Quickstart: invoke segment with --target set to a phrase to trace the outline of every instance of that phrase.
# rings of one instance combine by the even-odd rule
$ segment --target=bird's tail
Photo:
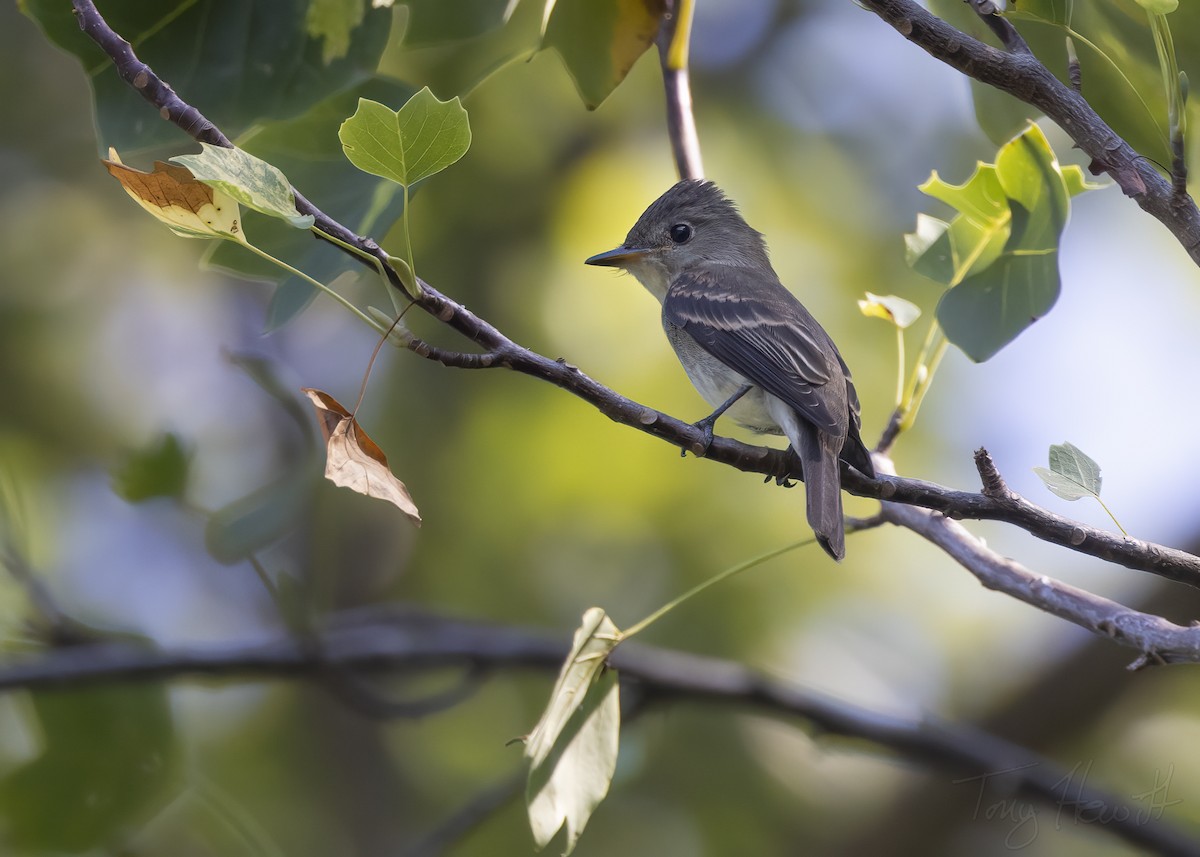
[[[807,519],[820,545],[833,558],[840,561],[845,555],[844,528],[840,478],[839,451],[834,438],[822,432],[810,430],[801,432],[796,450],[802,462],[806,494]]]

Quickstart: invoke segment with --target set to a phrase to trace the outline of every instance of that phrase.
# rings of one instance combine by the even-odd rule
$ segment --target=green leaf
[[[601,608],[589,608],[574,636],[573,647],[561,670],[542,718],[526,740],[525,756],[531,761],[526,793],[528,815],[537,847],[544,848],[565,824],[567,840],[564,855],[571,853],[592,813],[606,795],[616,766],[620,723],[619,689],[616,672],[606,667],[605,660],[620,640],[620,632]]]
[[[308,31],[310,0],[256,0],[253,4],[213,0],[178,0],[162,3],[139,0],[108,0],[100,7],[112,29],[133,43],[137,56],[233,140],[264,123],[301,116],[315,104],[373,78],[388,42],[392,10],[369,8],[351,32],[343,55],[329,62],[329,27],[316,37]],[[49,39],[80,58],[92,82],[101,153],[114,146],[129,158],[168,146],[176,152],[184,135],[174,124],[162,120],[140,94],[118,76],[111,62],[80,29],[69,4],[54,0],[24,0],[22,10],[38,22]]]
[[[1137,3],[1149,13],[1165,15],[1175,11],[1178,7],[1178,0],[1136,0]]]
[[[950,223],[948,229],[951,252],[952,278],[946,285],[955,285],[971,273],[984,269],[998,258],[1009,238],[1011,225],[1011,212],[995,166],[980,163],[970,178],[961,185],[952,185],[943,181],[935,171],[926,182],[918,187],[922,192],[951,206],[959,212]]]
[[[240,149],[220,147],[202,143],[202,152],[197,155],[180,155],[169,159],[189,169],[196,179],[224,193],[248,208],[283,220],[298,229],[309,229],[315,219],[310,215],[301,216],[296,208],[294,194],[290,183],[281,171],[272,165]]]
[[[932,239],[935,231],[927,228],[925,238],[909,237],[910,255],[921,263],[930,252],[937,252],[934,262],[917,269],[939,279],[950,271],[949,288],[938,304],[937,318],[948,338],[975,361],[986,361],[1052,308],[1059,294],[1058,250],[1060,235],[1069,217],[1070,195],[1091,188],[1077,168],[1064,174],[1041,128],[1033,124],[1000,149],[994,166],[980,164],[970,181],[960,186],[949,185],[934,177],[921,188],[960,210],[943,235]],[[946,236],[949,240],[950,264],[944,262]]]
[[[342,124],[338,134],[347,158],[359,169],[409,187],[455,163],[469,149],[471,137],[467,114],[457,97],[441,103],[427,87],[412,96],[399,111],[393,111],[381,103],[361,98],[355,113]]]
[[[904,235],[906,247],[906,261],[916,272],[944,285],[948,285],[954,282],[954,254],[949,231],[951,224],[918,212],[916,231]]]
[[[1069,501],[1073,501],[1085,497],[1099,498],[1102,482],[1099,464],[1073,444],[1066,442],[1060,445],[1051,445],[1049,452],[1049,470],[1039,467],[1032,468],[1051,491],[1061,498]]]
[[[542,49],[553,48],[559,53],[588,109],[597,108],[625,77],[634,64],[653,43],[657,35],[664,10],[662,0],[546,0]]]
[[[403,4],[409,9],[409,17],[402,44],[409,48],[419,47],[473,38],[496,28],[509,19],[516,5],[516,0],[456,0],[452,3],[445,0],[408,0]]]
[[[366,5],[360,0],[312,0],[305,16],[305,30],[312,39],[323,39],[322,60],[327,64],[346,55],[350,47],[352,33],[362,22]]]
[[[903,329],[911,325],[920,315],[920,309],[911,302],[894,295],[880,296],[867,292],[865,300],[859,300],[858,305],[864,316],[881,318],[889,321],[897,327]]]
[[[304,468],[297,468],[276,481],[216,511],[206,524],[205,541],[209,553],[221,563],[231,564],[243,561],[250,555],[274,543],[297,526],[311,494],[311,478]]]
[[[130,454],[112,474],[113,491],[130,503],[136,503],[159,497],[182,498],[186,490],[190,456],[173,433],[166,433],[153,445]]]
[[[384,235],[403,211],[403,195],[394,183],[363,173],[345,160],[336,130],[361,96],[400,102],[412,94],[411,88],[381,78],[315,106],[308,114],[292,121],[272,124],[241,143],[241,148],[279,167],[309,198],[317,202],[326,214],[361,234]],[[318,292],[313,286],[229,242],[222,242],[211,248],[205,265],[241,276],[280,284],[268,308],[267,331],[272,331],[288,323],[309,306]],[[348,269],[361,270],[360,266],[340,250],[275,220],[259,217],[252,227],[256,246],[328,284]]]
[[[31,712],[36,721],[29,729],[40,737],[41,754],[0,778],[0,826],[3,830],[6,853],[20,854],[81,853],[114,853],[122,847],[129,830],[144,824],[173,798],[176,752],[173,722],[165,685],[154,683],[39,692],[31,695]]]

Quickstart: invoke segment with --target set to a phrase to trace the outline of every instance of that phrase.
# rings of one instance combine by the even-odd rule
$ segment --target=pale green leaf
[[[1083,169],[1077,165],[1069,165],[1061,167],[1061,172],[1068,195],[1073,197],[1089,190],[1098,190],[1107,186],[1102,183],[1093,182],[1089,181]]]
[[[921,315],[919,307],[907,300],[894,295],[880,296],[867,292],[865,300],[859,300],[858,305],[864,316],[875,317],[889,321],[897,327],[903,329],[911,325]]]
[[[1164,15],[1175,11],[1179,5],[1178,0],[1135,0],[1138,4],[1152,14],[1159,14]]]
[[[305,15],[305,29],[309,37],[315,40],[322,40],[322,60],[327,65],[333,61],[345,56],[350,46],[352,33],[362,22],[367,6],[362,0],[311,0]]]
[[[571,853],[593,811],[606,795],[616,766],[620,723],[620,709],[617,676],[604,662],[621,638],[619,630],[601,608],[589,608],[575,634],[572,649],[561,670],[542,718],[526,740],[525,756],[531,761],[526,793],[527,810],[535,841],[541,849],[566,825],[566,844],[564,855]]]
[[[916,231],[904,235],[906,250],[906,262],[918,273],[946,286],[953,284],[955,275],[951,242],[949,231],[950,224],[922,213],[917,213]]]
[[[339,134],[346,157],[360,170],[409,186],[442,170],[459,160],[470,147],[471,135],[467,114],[457,97],[442,103],[426,87],[411,97],[399,111],[392,111],[382,103],[360,98],[355,114],[342,123]]]
[[[224,193],[249,208],[280,219],[299,229],[309,229],[315,220],[311,215],[301,216],[297,210],[291,185],[281,171],[270,164],[240,149],[220,147],[202,143],[202,152],[197,155],[174,156],[171,160],[187,168],[197,180]]]
[[[1085,497],[1099,498],[1102,483],[1099,464],[1073,444],[1066,442],[1060,445],[1051,445],[1049,453],[1049,470],[1039,467],[1034,468],[1035,472],[1052,492],[1063,499],[1073,501]]]
[[[951,206],[958,212],[949,225],[949,232],[953,269],[952,284],[956,284],[970,274],[985,268],[997,259],[1010,235],[1011,223],[1011,212],[995,166],[979,163],[971,177],[961,185],[954,185],[944,182],[935,171],[927,181],[919,187],[922,192]]]

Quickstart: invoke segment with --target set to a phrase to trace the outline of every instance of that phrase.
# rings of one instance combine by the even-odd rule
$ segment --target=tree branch
[[[770,477],[802,477],[785,451],[748,445],[726,438],[716,438],[707,446],[703,430],[615,393],[563,360],[552,360],[517,344],[486,321],[419,279],[417,306],[482,348],[485,354],[451,351],[415,339],[409,344],[416,353],[450,366],[481,368],[503,367],[547,381],[585,400],[612,419],[723,464]],[[843,486],[852,493],[898,504],[917,505],[952,517],[1004,521],[1044,540],[1120,565],[1200,587],[1200,557],[1137,539],[1127,539],[1066,519],[1006,491],[994,495],[956,491],[926,482],[889,475],[872,480],[844,467]],[[1170,186],[1104,125],[1081,98],[1062,85],[1031,56],[996,50],[955,30],[907,0],[866,0],[867,4],[914,41],[985,82],[1002,81],[1007,86],[1031,92],[1036,105],[1053,97],[1067,100],[1075,127],[1116,142],[1111,151],[1131,169],[1147,171],[1138,201],[1170,198]],[[197,111],[184,103],[135,56],[127,43],[108,28],[90,0],[72,0],[83,28],[112,58],[119,71],[170,119],[190,134],[194,128],[222,146],[229,142]],[[384,251],[371,239],[357,235],[316,208],[297,192],[297,208],[314,216],[319,230],[374,257],[396,288],[403,288]],[[1200,255],[1200,220],[1191,201],[1172,208],[1176,223],[1196,232],[1195,248]],[[1147,651],[1167,651],[1180,660],[1193,660],[1188,643],[1148,638]],[[890,461],[876,456],[881,474],[891,469]],[[1054,600],[1045,605],[1030,599],[1031,604],[1056,613]],[[1099,629],[1099,619],[1083,626]]]
[[[1093,161],[1093,171],[1107,172],[1129,197],[1168,228],[1196,263],[1200,265],[1200,211],[1189,196],[1176,194],[1172,184],[1104,122],[1081,95],[1059,81],[1036,57],[1024,50],[999,50],[963,33],[910,0],[859,0],[860,4],[879,16],[906,38],[936,58],[968,76],[1008,93],[1038,109],[1060,126]],[[1007,42],[1004,34],[1012,25],[997,30],[996,14],[981,16]],[[985,5],[978,0],[970,0],[976,10]]]
[[[669,139],[680,179],[702,179],[704,174],[698,136],[692,106],[688,65],[688,48],[695,0],[666,0],[659,31],[656,41],[660,57],[667,108],[666,114]]]
[[[527,668],[556,673],[570,648],[561,635],[412,614],[392,616],[365,610],[336,615],[316,647],[287,635],[257,643],[232,643],[173,650],[154,650],[121,642],[54,649],[33,660],[0,669],[0,689],[47,690],[91,684],[195,678],[222,679],[307,678],[323,682],[330,669],[404,675],[446,668],[466,668],[474,673]],[[1087,819],[1106,819],[1109,832],[1162,854],[1200,855],[1200,849],[1177,829],[1160,819],[1147,819],[1125,800],[1082,783],[1071,783],[1068,797],[1063,784],[1071,781],[1071,772],[1036,754],[982,732],[927,718],[917,719],[885,714],[838,700],[753,672],[739,663],[625,642],[611,655],[610,662],[626,683],[635,683],[645,704],[663,704],[680,700],[729,704],[808,724],[819,734],[864,740],[969,781],[1000,774],[1016,794],[1060,808],[1068,801],[1090,807]]]

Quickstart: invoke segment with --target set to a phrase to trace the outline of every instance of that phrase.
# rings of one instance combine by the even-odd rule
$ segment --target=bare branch
[[[1040,110],[1057,123],[1093,161],[1093,170],[1107,172],[1130,197],[1171,231],[1196,263],[1200,264],[1200,213],[1191,197],[1176,194],[1171,182],[1155,171],[1150,162],[1119,137],[1077,92],[1060,82],[1036,57],[1027,52],[998,50],[956,29],[911,0],[860,0],[861,5],[871,10],[909,40],[943,62],[970,77],[1008,93]],[[995,15],[983,18],[992,25]]]
[[[1136,669],[1149,663],[1200,663],[1200,627],[1180,627],[1160,617],[1138,612],[1118,603],[1031,571],[1016,562],[994,552],[955,521],[927,510],[884,502],[882,515],[889,521],[918,533],[943,550],[979,579],[985,587],[1001,592],[1138,651],[1142,654],[1131,666]]]

